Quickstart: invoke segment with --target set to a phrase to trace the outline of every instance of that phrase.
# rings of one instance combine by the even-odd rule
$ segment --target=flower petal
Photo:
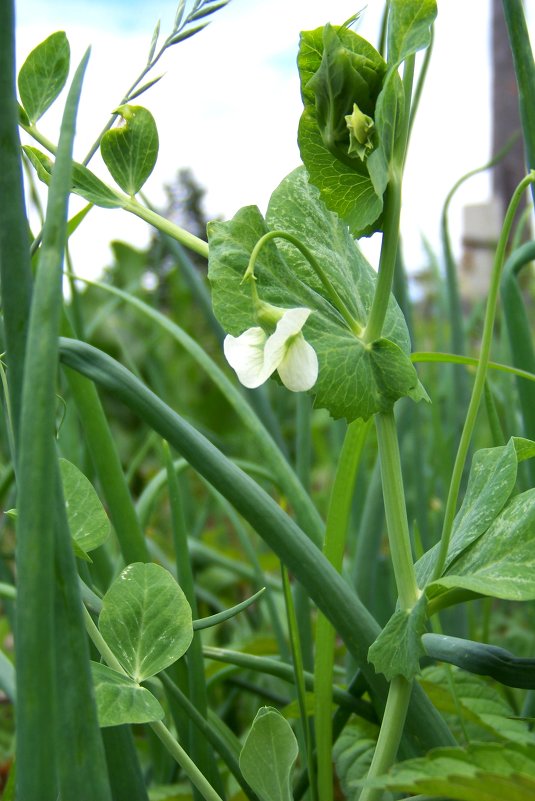
[[[290,390],[295,392],[306,391],[312,388],[316,382],[318,375],[318,362],[317,355],[314,349],[304,338],[302,334],[298,334],[290,344],[284,357],[277,369],[280,377],[284,385]]]
[[[270,374],[277,368],[285,357],[289,346],[288,339],[295,336],[300,332],[311,313],[310,309],[298,307],[286,310],[276,326],[275,332],[267,339],[264,352],[264,361],[266,369],[270,368]]]
[[[230,365],[235,371],[241,383],[248,388],[256,388],[265,382],[276,368],[275,365],[272,370],[266,372],[264,360],[264,348],[267,336],[261,327],[254,327],[245,331],[238,338],[227,334],[223,344],[225,356]]]

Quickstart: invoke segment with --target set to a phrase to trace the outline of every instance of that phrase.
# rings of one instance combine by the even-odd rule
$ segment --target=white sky
[[[208,215],[230,217],[243,205],[255,204],[264,210],[272,190],[300,161],[295,137],[301,109],[296,61],[299,31],[314,28],[328,21],[339,25],[360,8],[357,0],[233,0],[228,6],[214,15],[208,29],[168,51],[154,73],[166,72],[162,81],[134,103],[146,105],[156,118],[161,141],[158,163],[144,190],[154,202],[163,201],[162,184],[171,182],[180,167],[190,167],[205,190]],[[488,160],[490,147],[489,0],[438,0],[439,10],[432,61],[414,130],[406,170],[402,224],[407,265],[412,271],[426,265],[420,243],[423,232],[438,249],[438,224],[444,197],[458,177]],[[75,157],[81,159],[145,61],[154,25],[161,16],[163,37],[171,28],[176,2],[147,3],[139,0],[109,2],[85,0],[18,0],[19,66],[32,48],[55,30],[66,29],[75,64],[89,44],[92,49],[79,115]],[[96,276],[110,260],[109,241],[120,238],[142,247],[150,240],[146,225],[124,212],[94,209],[70,242],[77,272]],[[489,190],[488,176],[477,176],[465,185],[452,208],[450,223],[458,250],[462,204],[486,201]],[[383,0],[370,0],[358,32],[376,44]],[[61,104],[55,105],[39,124],[45,134],[56,141]],[[96,156],[91,167],[105,180],[113,182]],[[377,259],[378,241],[366,248],[372,263]],[[526,0],[530,13],[535,0]]]

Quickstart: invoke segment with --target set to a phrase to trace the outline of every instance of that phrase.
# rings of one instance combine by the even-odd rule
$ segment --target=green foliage
[[[471,740],[479,740],[496,739],[527,744],[535,742],[535,738],[527,723],[514,718],[514,711],[502,693],[491,683],[485,679],[463,670],[446,668],[441,665],[424,668],[419,682],[441,713],[447,716],[450,724],[460,740],[468,735]]]
[[[304,109],[299,126],[298,140],[302,159],[309,174],[311,182],[319,188],[323,202],[345,220],[354,236],[370,233],[378,227],[377,222],[382,210],[382,193],[378,195],[368,172],[365,159],[360,158],[359,152],[349,154],[350,138],[346,117],[352,115],[355,106],[373,121],[375,108],[386,66],[382,58],[368,42],[345,27],[338,28],[328,25],[322,28],[302,33],[298,60]],[[373,137],[365,150],[373,146]]]
[[[506,746],[495,743],[473,743],[464,748],[448,748],[431,750],[425,757],[404,762],[393,767],[389,775],[377,781],[375,785],[406,793],[442,796],[460,801],[502,801],[506,798],[510,801],[522,801],[535,793],[535,747],[510,744]]]
[[[265,707],[258,711],[240,754],[240,768],[246,780],[262,801],[292,801],[293,797],[290,784],[291,771],[298,754],[297,742],[290,725],[275,708]]]
[[[0,559],[0,683],[7,696],[0,722],[0,769],[16,750],[18,794],[24,801],[166,799],[285,801],[308,794],[312,801],[333,801],[332,756],[347,801],[375,801],[399,790],[480,801],[534,795],[534,708],[533,609],[513,602],[534,598],[535,489],[528,489],[525,461],[535,456],[535,442],[516,436],[518,399],[510,380],[534,376],[508,367],[487,386],[488,420],[478,413],[489,360],[501,266],[517,201],[532,175],[516,191],[497,247],[479,357],[440,353],[451,329],[460,331],[460,315],[447,320],[439,272],[428,312],[404,293],[399,223],[406,146],[428,61],[413,92],[414,54],[429,45],[436,11],[434,0],[389,0],[381,45],[389,61],[349,28],[357,18],[303,33],[298,60],[304,109],[298,134],[304,166],[286,177],[272,195],[264,218],[255,206],[243,209],[229,222],[214,221],[204,242],[205,215],[187,213],[177,191],[164,215],[134,199],[153,169],[159,147],[156,124],[148,111],[132,102],[161,79],[148,74],[167,49],[201,31],[226,0],[180,0],[171,31],[161,44],[159,22],[151,38],[147,62],[79,165],[70,156],[82,65],[68,100],[58,147],[33,125],[59,94],[69,71],[66,35],[54,34],[31,54],[20,72],[18,112],[14,88],[10,6],[0,32],[1,94],[0,187],[14,205],[0,221],[2,319],[8,370],[0,370],[8,411],[0,429],[0,489],[6,509],[17,504],[18,516],[4,518]],[[215,313],[232,337],[260,325],[266,341],[285,310],[306,310],[301,336],[319,360],[319,374],[309,398],[286,393],[278,380],[245,394],[223,362],[223,332],[210,307],[205,268],[207,255]],[[129,210],[160,231],[146,253],[118,243],[105,282],[84,290],[70,274],[70,297],[61,294],[63,251],[93,205]],[[51,155],[25,145],[25,155],[50,191],[45,230],[29,245],[16,132],[17,114],[21,129]],[[476,365],[476,381],[452,475],[451,468],[461,397],[440,361]],[[416,341],[425,342],[434,404],[429,411],[397,400],[427,398],[412,364],[408,326],[391,292],[394,286]],[[363,256],[353,237],[383,230],[378,274]],[[446,635],[426,634],[427,617],[447,606],[476,598],[469,612],[459,606],[441,619]],[[118,188],[109,187],[87,167],[99,147]],[[67,223],[67,197],[72,190],[90,204]],[[276,706],[292,717],[297,705],[287,683],[296,684],[301,707],[296,735]],[[163,493],[161,437],[183,457],[165,454],[169,493]],[[426,667],[420,685],[415,680],[423,656],[464,668]],[[456,514],[469,449],[475,452],[462,504]],[[54,440],[58,394],[66,403],[65,419]],[[437,541],[442,526],[443,540],[414,565],[413,551]],[[109,524],[93,485],[105,501],[116,536],[108,538]],[[86,631],[104,663],[90,662]],[[35,282],[30,314],[31,256],[35,256]],[[99,614],[99,631],[79,596]],[[374,417],[377,436],[361,437]],[[261,699],[269,699],[246,734]],[[456,741],[470,747],[433,751]],[[534,71],[523,41],[523,66]],[[361,591],[363,574],[376,592]],[[9,717],[16,706],[16,736]],[[291,660],[285,621],[290,621]],[[291,776],[299,755],[300,776]]]
[[[383,673],[389,681],[399,674],[411,681],[419,671],[419,658],[426,653],[420,640],[426,625],[426,598],[423,594],[414,607],[410,610],[399,609],[395,611],[377,639],[370,648],[368,658],[378,672]]]
[[[124,724],[140,724],[163,719],[164,711],[159,703],[150,691],[129,677],[121,674],[103,664],[92,662],[91,667],[93,677],[99,722],[100,727],[118,726]]]
[[[327,408],[334,417],[346,417],[349,421],[361,417],[366,419],[376,412],[388,410],[400,396],[409,395],[417,399],[423,397],[417,376],[408,356],[409,340],[405,323],[397,305],[391,296],[383,337],[368,347],[348,326],[334,306],[322,283],[300,251],[288,242],[275,245],[270,242],[262,250],[257,261],[256,287],[261,300],[280,307],[306,307],[314,310],[304,327],[304,336],[316,351],[319,363],[318,381],[312,390],[316,406]],[[364,328],[373,296],[376,279],[374,272],[353,241],[346,226],[322,204],[317,191],[308,183],[305,170],[299,169],[286,178],[272,195],[265,221],[256,207],[243,208],[228,223],[212,222],[208,228],[210,249],[209,272],[215,313],[225,330],[236,336],[257,323],[249,285],[242,282],[252,250],[260,238],[269,231],[281,230],[302,240],[329,274],[335,289],[359,324]]]
[[[42,116],[55,100],[65,85],[68,76],[70,60],[70,47],[65,33],[61,31],[51,35],[36,47],[27,58],[20,70],[18,78],[18,87],[21,100],[30,123],[34,124]]]
[[[115,208],[124,206],[124,201],[120,196],[107,186],[89,170],[81,164],[72,163],[72,191],[78,194],[91,203],[104,208]],[[40,180],[48,185],[52,174],[53,162],[51,158],[35,147],[24,146],[24,151],[35,169]]]
[[[100,145],[102,157],[112,176],[119,186],[128,194],[132,196],[137,194],[150,175],[155,165],[158,153],[159,142],[156,124],[152,115],[148,110],[142,107],[125,104],[115,110],[123,119],[123,124],[106,132],[102,138]]]
[[[110,525],[107,516],[98,496],[91,483],[78,468],[66,459],[60,459],[59,463],[63,486],[63,490],[70,532],[73,539],[77,555],[87,558],[87,554],[102,545],[108,538],[110,531]]]
[[[534,552],[535,530],[535,490],[529,490],[513,498],[505,507],[483,535],[450,565],[440,579],[428,585],[428,593],[432,596],[441,592],[446,588],[462,588],[485,595],[513,600],[530,600],[535,598],[535,557]]]
[[[369,722],[357,719],[347,724],[334,746],[333,754],[336,771],[343,790],[348,801],[357,801],[361,793],[361,784],[367,775],[376,745],[379,727]]]
[[[502,509],[513,491],[516,482],[518,458],[514,440],[510,439],[507,445],[477,451],[473,458],[464,500],[455,519],[445,567],[449,567],[453,561],[486,531]],[[435,546],[419,560],[415,567],[419,582],[423,585],[427,582],[431,575],[439,546]]]
[[[388,59],[389,65],[398,65],[417,51],[429,46],[431,39],[431,29],[437,14],[437,7],[436,0],[391,0],[390,4],[388,30]]]
[[[99,618],[99,628],[106,641],[129,675],[138,683],[154,675],[172,664],[184,654],[190,645],[193,634],[191,609],[181,589],[168,571],[156,564],[134,563],[125,568],[104,596],[102,611]]]

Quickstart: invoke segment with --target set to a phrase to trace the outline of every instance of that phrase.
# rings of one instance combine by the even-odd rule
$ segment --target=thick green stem
[[[141,204],[133,198],[129,198],[124,204],[124,208],[142,219],[159,230],[163,233],[168,235],[189,249],[195,252],[206,259],[208,258],[208,243],[185,230],[151,210]]]
[[[416,582],[405,503],[399,448],[395,420],[393,412],[377,414],[375,418],[378,442],[385,509],[391,556],[401,608],[407,610],[412,609],[418,599],[420,593]]]
[[[486,379],[501,275],[507,243],[517,209],[524,192],[529,185],[535,182],[535,171],[532,171],[517,187],[509,205],[496,251],[486,308],[479,360],[469,406],[458,449],[451,480],[446,507],[439,551],[432,577],[432,581],[441,576],[444,568],[452,532],[460,485],[470,441],[472,436]]]
[[[353,318],[346,305],[335,288],[324,270],[309,249],[297,238],[287,232],[275,230],[269,232],[260,238],[256,244],[251,254],[248,266],[244,276],[243,280],[254,278],[254,270],[257,258],[263,246],[272,239],[279,238],[285,239],[297,248],[307,260],[314,271],[322,283],[333,305],[344,319],[351,331],[360,336],[362,332],[362,328],[358,322]]]
[[[403,723],[406,716],[412,690],[412,683],[401,676],[397,676],[391,682],[386,706],[377,745],[367,778],[372,779],[386,773],[394,762],[400,742],[403,729]],[[359,801],[377,801],[382,797],[383,789],[364,787]]]
[[[380,338],[388,306],[395,269],[399,235],[399,227],[401,204],[401,177],[393,177],[390,182],[385,193],[384,206],[384,232],[376,288],[368,321],[364,334],[365,343],[371,343]]]

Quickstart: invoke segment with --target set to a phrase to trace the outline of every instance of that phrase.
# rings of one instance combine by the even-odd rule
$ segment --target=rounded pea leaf
[[[110,532],[110,523],[100,500],[93,486],[83,473],[73,464],[65,459],[60,459],[59,462],[67,515],[70,531],[78,553],[83,557],[89,552],[97,548],[106,541]]]
[[[95,691],[99,724],[101,727],[114,726],[125,724],[140,724],[163,719],[164,712],[160,704],[150,691],[129,678],[100,663],[91,662],[91,668]]]
[[[51,35],[34,49],[21,67],[18,78],[18,86],[20,97],[30,123],[35,123],[45,112],[58,96],[65,84],[68,76],[70,60],[70,47],[65,33],[61,31]]]
[[[291,771],[298,754],[297,742],[291,726],[275,708],[265,707],[259,710],[241,751],[239,761],[240,768],[245,779],[262,801],[292,801],[293,796],[290,784]]]
[[[404,318],[393,296],[391,296],[381,339],[368,345],[352,331],[332,304],[320,280],[296,247],[282,239],[268,242],[260,252],[255,268],[256,286],[260,299],[281,308],[304,307],[313,310],[302,329],[305,339],[316,351],[319,367],[318,379],[311,391],[317,407],[327,408],[334,418],[346,417],[348,421],[360,418],[367,419],[376,412],[389,410],[398,398],[408,394],[416,400],[426,397],[409,357],[410,341]],[[345,223],[325,207],[316,188],[309,183],[306,170],[299,168],[286,177],[272,195],[265,221],[256,207],[243,208],[229,222],[213,222],[208,225],[209,251],[209,271],[214,311],[226,332],[235,336],[257,325],[249,285],[241,282],[252,251],[259,239],[269,231],[283,231],[299,239],[314,255],[353,317],[364,330],[372,303],[376,282],[376,274],[355,243]]]
[[[101,145],[101,155],[113,178],[124,191],[133,196],[140,190],[150,175],[155,165],[158,153],[159,140],[155,121],[151,113],[144,107],[125,104],[115,110],[123,119],[123,124],[106,132],[102,138]]]
[[[182,590],[168,571],[156,564],[133,563],[123,570],[104,597],[102,611],[99,618],[99,628],[105,640],[125,670],[136,682],[140,682],[156,674],[178,660],[187,650],[193,637],[192,616],[191,609]]]

